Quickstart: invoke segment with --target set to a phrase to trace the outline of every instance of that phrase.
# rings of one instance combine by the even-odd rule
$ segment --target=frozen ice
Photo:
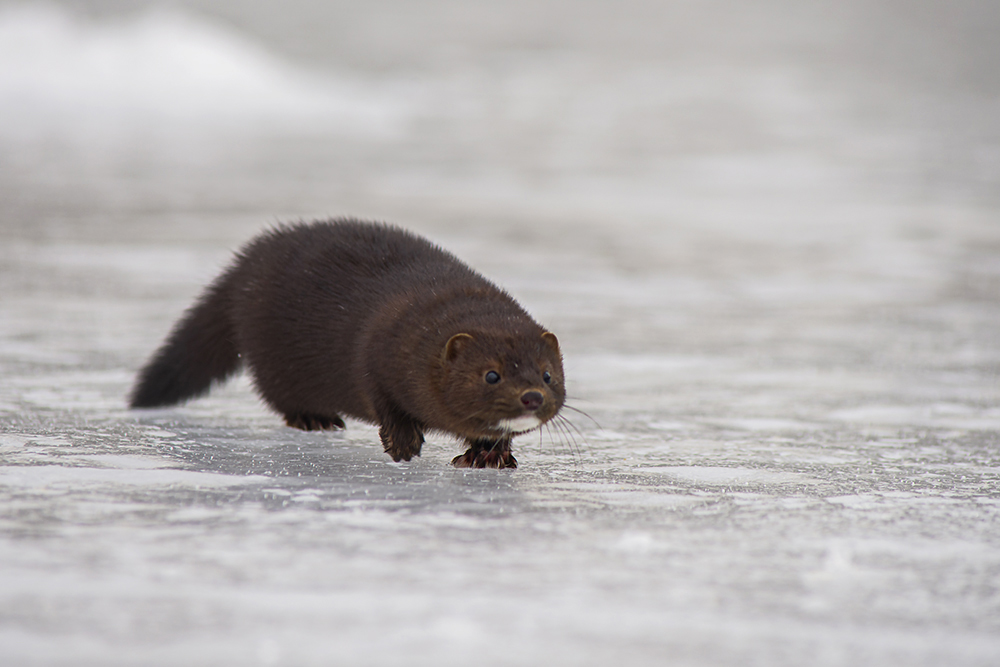
[[[793,3],[578,3],[569,17],[562,3],[368,3],[174,3],[170,10],[136,3],[0,4],[0,661],[4,665],[652,664],[693,665],[1000,665],[1000,122],[995,37],[999,14],[987,3],[950,3],[946,22],[928,2],[912,13],[891,2]],[[334,215],[387,219],[428,235],[507,288],[561,340],[569,385],[568,421],[514,439],[517,471],[453,469],[458,442],[431,436],[420,459],[397,465],[381,452],[375,428],[354,422],[335,433],[296,432],[265,408],[244,376],[183,407],[129,411],[124,401],[136,371],[235,248],[273,222]]]

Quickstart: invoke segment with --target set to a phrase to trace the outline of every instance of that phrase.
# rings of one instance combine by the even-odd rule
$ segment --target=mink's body
[[[557,338],[539,325],[506,293],[448,253],[420,237],[388,225],[349,220],[282,226],[253,239],[186,314],[140,374],[131,397],[132,408],[173,404],[202,394],[246,365],[262,398],[286,418],[288,425],[308,429],[343,427],[342,414],[378,425],[385,450],[398,462],[419,454],[425,431],[434,430],[461,436],[470,450],[453,461],[457,466],[516,467],[509,445],[514,434],[536,428],[556,415],[564,400],[563,372]]]

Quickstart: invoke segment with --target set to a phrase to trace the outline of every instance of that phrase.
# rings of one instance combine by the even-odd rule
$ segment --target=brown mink
[[[341,219],[280,226],[253,239],[185,314],[139,374],[129,402],[133,408],[171,405],[203,394],[247,364],[260,397],[285,417],[286,424],[306,430],[344,428],[343,415],[378,425],[383,448],[397,462],[419,455],[426,431],[438,431],[459,436],[468,444],[468,451],[452,460],[457,467],[517,467],[510,446],[512,436],[535,429],[554,417],[565,402],[564,377],[557,337],[534,321],[512,297],[447,252],[423,238],[391,225]]]

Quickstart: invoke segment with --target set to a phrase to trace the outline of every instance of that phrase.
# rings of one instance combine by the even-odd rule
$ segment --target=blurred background
[[[240,2],[81,2],[69,5],[0,3],[0,165],[4,236],[23,240],[206,241],[232,248],[268,222],[335,215],[388,219],[458,244],[516,277],[524,263],[563,276],[595,261],[614,275],[686,280],[696,277],[720,299],[760,281],[820,307],[837,307],[834,291],[851,290],[851,299],[917,294],[918,284],[988,299],[996,240],[991,223],[1000,175],[1000,47],[992,37],[1000,25],[1000,10],[985,2],[767,2],[746,6],[731,2],[311,3],[252,7]],[[594,323],[589,341],[604,349],[702,343],[706,330],[692,339],[649,313]],[[563,326],[582,327],[580,308],[560,297],[574,314]],[[719,343],[734,344],[746,331],[736,330]],[[704,302],[689,316],[706,317]]]
[[[474,656],[494,665],[548,662],[673,664],[997,664],[1000,494],[1000,4],[973,0],[557,1],[78,1],[0,3],[0,496],[0,655],[21,664],[321,664],[333,658],[451,665]],[[570,415],[580,431],[525,439],[516,476],[453,472],[454,444],[438,438],[413,465],[386,465],[367,426],[328,437],[288,432],[255,399],[245,379],[187,407],[133,414],[123,404],[134,373],[187,305],[247,239],[274,222],[345,215],[390,221],[426,234],[508,289],[562,341],[573,403],[597,420]],[[482,652],[500,636],[518,644]]]

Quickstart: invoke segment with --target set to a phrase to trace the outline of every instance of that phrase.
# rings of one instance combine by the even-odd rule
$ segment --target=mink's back
[[[438,296],[478,293],[491,295],[484,301],[495,310],[524,312],[506,294],[454,257],[426,240],[389,225],[343,220],[279,227],[253,241],[241,253],[236,265],[231,315],[240,353],[251,369],[259,391],[278,411],[326,413],[336,411],[371,420],[375,419],[358,378],[356,358],[360,353],[359,340],[369,323],[389,309],[409,308],[414,313],[426,311],[419,302],[435,302]],[[446,298],[458,312],[464,306]]]
[[[308,307],[348,311],[352,330],[359,317],[363,317],[397,295],[414,292],[415,288],[502,291],[452,255],[422,238],[390,225],[345,220],[280,226],[257,238],[241,252],[239,262],[241,290],[244,294],[243,312],[260,308],[283,313],[304,312]],[[322,318],[326,324],[343,318],[336,312],[310,314]]]

